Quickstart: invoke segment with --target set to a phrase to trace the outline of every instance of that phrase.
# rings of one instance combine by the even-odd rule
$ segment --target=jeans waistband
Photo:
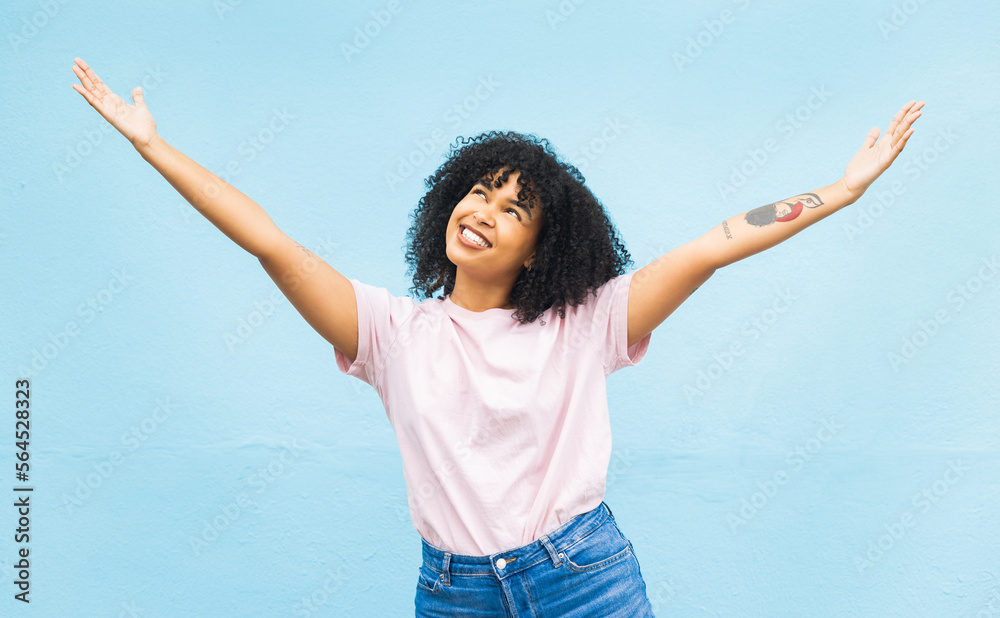
[[[451,553],[435,546],[422,539],[423,560],[428,566],[444,575],[444,584],[449,585],[451,575],[494,575],[500,579],[513,575],[543,561],[550,560],[557,566],[561,563],[560,553],[574,545],[613,516],[610,508],[602,501],[599,506],[588,512],[575,516],[556,529],[547,533],[532,543],[520,547],[483,556],[475,556]]]

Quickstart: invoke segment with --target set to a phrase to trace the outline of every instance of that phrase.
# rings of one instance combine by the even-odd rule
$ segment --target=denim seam
[[[442,585],[447,586],[451,586],[450,577],[450,567],[451,553],[445,553],[444,560],[442,568]]]
[[[430,593],[437,593],[439,588],[438,584],[440,580],[440,575],[434,579],[432,586],[427,586],[424,582],[422,576],[418,576],[418,587],[422,588],[426,591]],[[438,573],[438,571],[432,568],[428,566],[433,572]]]
[[[532,611],[532,615],[541,615],[541,613],[537,607],[536,608],[535,597],[531,584],[530,578],[524,578],[524,587],[527,593],[528,600],[528,604]]]
[[[579,565],[571,561],[565,555],[563,556],[569,569],[576,572],[586,572],[600,570],[620,562],[628,557],[631,552],[630,546],[626,546],[626,548],[610,557],[596,563],[588,565]]]
[[[559,553],[551,542],[547,536],[542,536],[540,540],[544,546],[549,555],[549,558],[552,560],[554,568],[558,568],[560,565],[560,560]]]

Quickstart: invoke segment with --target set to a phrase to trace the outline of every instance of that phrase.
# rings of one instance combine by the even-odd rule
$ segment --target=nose
[[[474,213],[474,220],[479,224],[484,224],[491,227],[491,223],[486,223],[492,221],[492,217],[489,213],[489,206],[485,206],[479,210]],[[488,213],[484,216],[483,214],[484,212]]]

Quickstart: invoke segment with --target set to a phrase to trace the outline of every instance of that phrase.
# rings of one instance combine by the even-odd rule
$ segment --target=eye
[[[521,217],[517,210],[513,208],[509,208],[504,211],[506,212],[510,212],[514,213],[518,220],[521,220]]]
[[[477,194],[482,195],[484,199],[488,199],[488,197],[485,192],[481,189],[474,189],[472,193]]]

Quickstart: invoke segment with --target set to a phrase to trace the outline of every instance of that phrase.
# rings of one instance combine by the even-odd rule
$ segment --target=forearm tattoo
[[[794,197],[789,200],[772,203],[747,212],[745,218],[749,224],[760,227],[766,226],[776,222],[786,222],[794,220],[801,213],[804,208],[815,208],[824,204],[816,193],[808,193]]]
[[[732,239],[732,236],[730,232],[728,224],[728,220],[721,222],[727,239]]]

